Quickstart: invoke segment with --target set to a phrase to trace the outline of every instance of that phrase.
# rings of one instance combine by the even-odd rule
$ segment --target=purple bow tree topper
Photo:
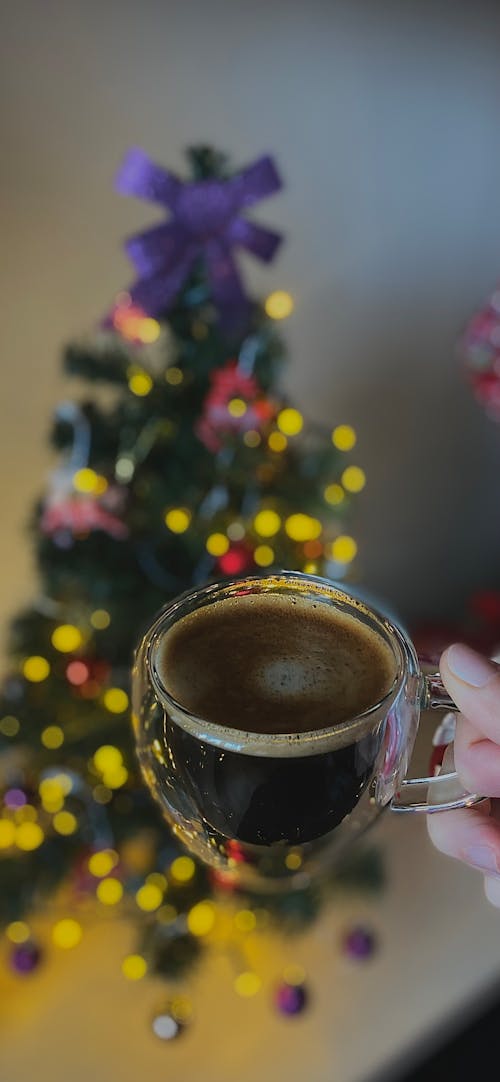
[[[133,303],[138,305],[150,316],[159,317],[168,311],[197,260],[203,255],[211,288],[213,302],[225,323],[241,316],[248,304],[233,253],[233,248],[242,247],[265,262],[271,261],[281,241],[280,235],[243,217],[242,211],[282,188],[282,184],[271,156],[264,156],[228,179],[214,178],[185,182],[154,162],[139,148],[129,150],[116,179],[116,187],[120,193],[150,200],[166,208],[171,213],[168,220],[129,239],[124,246],[137,271],[137,280],[129,291]]]

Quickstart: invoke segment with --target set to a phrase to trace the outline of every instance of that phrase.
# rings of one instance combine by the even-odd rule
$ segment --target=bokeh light
[[[281,432],[286,436],[295,436],[302,430],[304,422],[302,414],[296,408],[287,407],[279,412],[277,419],[277,424]]]
[[[220,532],[214,532],[206,539],[206,548],[210,555],[217,557],[224,555],[229,550],[229,541],[226,535]]]
[[[192,935],[200,937],[207,935],[211,932],[215,924],[216,914],[215,907],[211,901],[201,901],[192,907],[189,911],[187,917],[187,926]]]
[[[53,821],[53,825],[56,832],[64,836],[69,836],[76,832],[78,828],[78,821],[74,814],[65,810],[61,810],[54,815]]]
[[[264,509],[257,513],[254,519],[253,525],[256,533],[262,537],[269,538],[275,535],[279,530],[281,526],[281,518],[273,509]]]
[[[147,963],[145,958],[138,954],[131,954],[124,958],[121,967],[124,977],[129,980],[135,981],[143,978],[147,972]]]
[[[14,845],[16,834],[16,828],[12,820],[4,818],[0,818],[0,849],[7,849]]]
[[[283,290],[276,290],[269,295],[266,300],[264,306],[266,314],[272,319],[279,320],[287,318],[292,312],[294,308],[294,302],[292,296],[287,292]]]
[[[50,750],[55,750],[62,746],[64,739],[64,732],[58,725],[51,725],[43,729],[40,736],[41,743],[46,748]]]
[[[344,488],[351,493],[358,493],[363,489],[366,483],[366,477],[365,473],[359,466],[351,465],[344,470],[341,478]]]
[[[128,385],[131,392],[138,397],[144,397],[148,395],[152,389],[153,385],[153,381],[150,375],[145,370],[135,369],[130,372],[128,381]]]
[[[227,409],[230,415],[235,418],[239,418],[243,416],[247,411],[247,403],[243,399],[239,398],[235,398],[228,401]]]
[[[102,878],[108,875],[118,862],[118,854],[113,849],[104,849],[95,852],[90,857],[88,863],[88,867],[91,874],[97,878]]]
[[[101,878],[96,888],[96,895],[99,901],[105,905],[112,906],[119,903],[123,896],[123,886],[119,879],[113,877]]]
[[[52,939],[54,944],[61,949],[71,949],[77,946],[81,941],[83,934],[82,926],[75,920],[71,918],[64,918],[56,923],[52,930]]]
[[[0,719],[0,733],[7,737],[13,737],[18,734],[21,726],[19,721],[14,715],[6,715]]]
[[[47,678],[50,672],[50,665],[46,658],[38,655],[33,655],[25,659],[23,666],[23,676],[29,681],[35,683],[41,682]]]
[[[290,539],[299,542],[316,539],[322,533],[322,525],[319,520],[303,513],[295,513],[287,518],[285,525],[285,531]]]
[[[179,367],[175,366],[171,366],[166,370],[165,377],[166,382],[173,386],[179,385],[183,380],[184,376],[182,371]]]
[[[250,997],[258,993],[261,987],[262,983],[261,979],[256,972],[246,971],[238,975],[234,982],[235,991],[242,997]]]
[[[334,560],[340,563],[350,563],[355,557],[357,553],[357,543],[353,538],[347,535],[339,535],[331,545],[331,554]]]
[[[45,837],[42,829],[37,822],[23,822],[16,828],[15,835],[15,843],[17,847],[23,851],[28,852],[35,850],[43,843]]]
[[[343,451],[349,451],[356,445],[356,434],[354,429],[350,425],[344,424],[340,424],[332,431],[332,442],[337,449]]]
[[[97,630],[105,630],[111,622],[110,613],[103,609],[97,609],[90,614],[90,622],[93,628]]]
[[[180,856],[173,861],[170,870],[172,878],[177,882],[182,884],[187,883],[193,879],[196,871],[196,867],[194,861],[189,856]]]
[[[185,508],[172,508],[165,514],[164,521],[171,532],[178,534],[184,533],[189,527],[191,520],[191,512]]]
[[[6,930],[6,936],[12,943],[19,944],[26,942],[30,937],[30,930],[27,923],[19,920],[20,921],[14,921],[7,925]]]
[[[107,689],[103,696],[103,701],[106,708],[110,713],[117,714],[123,713],[128,709],[129,703],[129,699],[127,693],[122,689],[113,687],[108,689]]]
[[[54,629],[51,638],[52,644],[57,651],[64,653],[71,653],[77,650],[82,645],[83,637],[80,631],[76,626],[69,624],[63,624]]]
[[[345,494],[341,485],[337,483],[330,483],[324,490],[324,498],[326,502],[333,506],[339,505],[345,499]]]
[[[137,904],[140,909],[146,912],[151,912],[159,908],[163,900],[163,892],[158,885],[145,883],[136,893],[135,898]]]
[[[265,567],[269,566],[274,562],[275,556],[274,550],[268,545],[258,545],[254,551],[253,557],[255,562],[258,566]]]

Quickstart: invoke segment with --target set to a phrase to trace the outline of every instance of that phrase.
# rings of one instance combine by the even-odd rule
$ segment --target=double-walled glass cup
[[[396,624],[332,582],[294,572],[284,572],[209,585],[189,592],[168,604],[157,616],[138,646],[133,669],[133,722],[143,777],[174,833],[191,852],[216,870],[234,872],[242,886],[252,889],[296,886],[324,873],[384,810],[435,812],[475,804],[482,796],[465,792],[456,772],[409,780],[406,776],[422,710],[431,707],[455,709],[437,676],[424,676],[410,638]],[[366,625],[389,646],[394,658],[394,681],[384,698],[353,718],[331,725],[326,715],[322,729],[286,734],[255,733],[223,726],[192,714],[169,694],[161,679],[158,663],[160,645],[170,629],[187,614],[225,599],[265,592],[284,594],[330,607]]]

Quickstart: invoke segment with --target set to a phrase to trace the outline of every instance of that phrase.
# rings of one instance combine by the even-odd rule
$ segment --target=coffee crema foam
[[[217,601],[183,617],[167,632],[159,644],[156,665],[161,682],[171,696],[187,711],[213,723],[241,731],[272,734],[306,733],[338,724],[361,713],[381,700],[390,690],[396,676],[396,663],[389,645],[377,634],[356,618],[341,612],[329,604],[287,594],[260,593],[242,595]]]

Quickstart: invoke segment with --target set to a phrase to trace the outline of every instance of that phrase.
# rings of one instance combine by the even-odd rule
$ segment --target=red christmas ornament
[[[253,376],[246,375],[239,369],[235,360],[230,360],[221,368],[214,371],[211,376],[211,386],[204,402],[202,416],[197,427],[197,435],[209,450],[215,453],[223,446],[224,437],[237,435],[253,429],[260,431],[277,413],[278,406],[268,398]],[[236,399],[238,408],[230,406]]]
[[[85,494],[79,495],[73,494],[49,500],[45,506],[40,521],[40,529],[47,537],[54,537],[58,534],[68,532],[74,537],[87,534],[95,531],[101,531],[116,540],[125,540],[128,536],[128,528],[122,520],[106,508],[103,498]]]
[[[251,549],[244,543],[233,543],[226,553],[217,560],[217,567],[223,575],[239,575],[253,566],[253,557]]]
[[[482,309],[471,319],[462,337],[460,348],[466,375],[476,397],[489,416],[495,420],[500,420],[500,286],[489,298]]]

